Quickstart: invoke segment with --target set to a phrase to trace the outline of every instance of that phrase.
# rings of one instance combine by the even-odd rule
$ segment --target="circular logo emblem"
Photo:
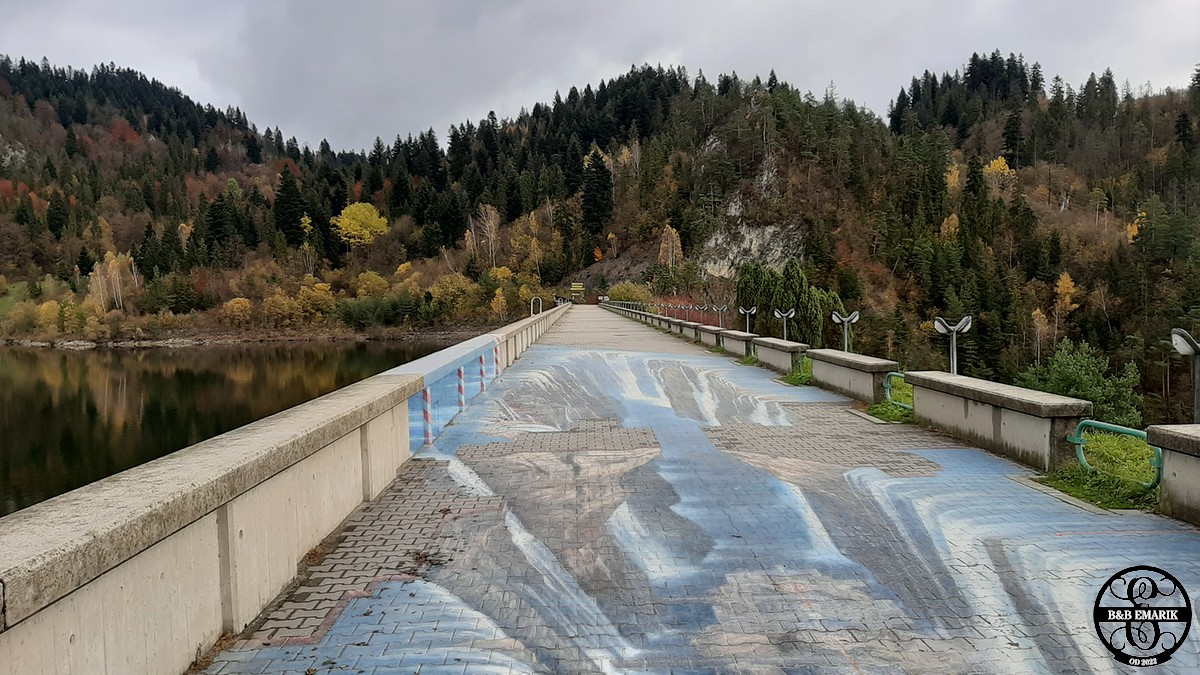
[[[1192,611],[1189,597],[1179,581],[1163,570],[1148,566],[1135,566],[1118,572],[1105,583],[1098,593],[1094,610],[1094,622],[1100,639],[1119,662],[1133,666],[1152,666],[1167,662],[1183,643],[1190,628]]]

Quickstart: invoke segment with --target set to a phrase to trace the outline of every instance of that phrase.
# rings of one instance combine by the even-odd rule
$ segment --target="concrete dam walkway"
[[[595,307],[574,307],[409,463],[379,499],[365,504],[311,557],[296,583],[203,672],[214,674],[249,673],[1032,672],[1122,672],[1096,635],[1092,615],[1097,592],[1115,571],[1146,563],[1171,571],[1194,596],[1200,589],[1200,532],[1178,521],[1143,513],[1107,512],[1074,504],[1029,484],[1027,468],[917,426],[877,424],[855,413],[851,401],[818,388],[785,386],[768,370],[747,366]],[[1162,670],[1185,672],[1200,669],[1200,641],[1193,636]]]

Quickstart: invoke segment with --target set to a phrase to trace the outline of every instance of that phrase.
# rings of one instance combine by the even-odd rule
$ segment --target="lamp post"
[[[779,309],[774,309],[774,316],[783,320],[783,340],[787,342],[787,320],[795,315],[795,310],[794,308],[782,313]]]
[[[706,302],[706,304],[695,307],[695,308],[699,313],[698,317],[698,321],[703,322],[704,318],[703,317],[703,313],[708,310],[709,306]]]
[[[728,305],[717,306],[713,305],[713,310],[718,313],[719,327],[723,329],[723,317],[725,312],[728,308]]]
[[[968,315],[963,317],[958,323],[952,326],[941,317],[936,317],[934,321],[935,329],[941,334],[946,334],[950,335],[950,374],[958,374],[957,351],[956,347],[957,343],[957,335],[967,333],[972,324],[972,317]]]
[[[833,322],[842,326],[843,334],[843,351],[850,352],[850,326],[855,323],[860,319],[860,314],[857,310],[847,315],[843,315],[835,311],[831,314]]]
[[[752,306],[748,308],[739,306],[738,309],[741,314],[745,315],[746,319],[746,333],[750,333],[750,326],[751,316],[757,312],[757,306]]]
[[[1200,424],[1200,344],[1184,329],[1176,328],[1171,331],[1171,342],[1176,351],[1185,356],[1191,356],[1193,360],[1193,380],[1194,384],[1193,403],[1193,424]]]

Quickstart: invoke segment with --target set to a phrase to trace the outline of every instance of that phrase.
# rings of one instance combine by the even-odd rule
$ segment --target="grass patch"
[[[1037,480],[1042,483],[1075,497],[1104,508],[1113,509],[1135,509],[1152,510],[1158,506],[1159,489],[1148,490],[1140,484],[1152,482],[1155,472],[1150,463],[1154,451],[1143,441],[1133,437],[1102,432],[1092,432],[1084,435],[1087,441],[1084,447],[1085,458],[1096,471],[1088,472],[1079,463],[1073,463]]]
[[[901,378],[894,378],[891,378],[891,395],[893,400],[902,403],[913,405],[913,387]]]
[[[15,304],[25,299],[27,292],[27,282],[13,282],[8,284],[8,288],[4,294],[0,296],[0,321],[4,320]]]
[[[800,367],[795,369],[789,374],[780,379],[785,383],[794,386],[807,386],[812,384],[812,361],[804,357]]]
[[[716,354],[723,354],[727,353],[726,349],[722,345],[713,346],[709,351]]]
[[[755,366],[759,364],[759,359],[755,356],[752,353],[743,357],[737,361],[738,364],[751,366]]]
[[[891,422],[911,423],[913,420],[913,411],[889,402],[882,402],[868,407],[865,412],[870,415],[884,421]]]

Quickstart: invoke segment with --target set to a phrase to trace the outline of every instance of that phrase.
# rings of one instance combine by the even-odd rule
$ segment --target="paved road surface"
[[[764,369],[746,366],[595,307],[575,307],[452,424],[434,446],[419,452],[380,499],[359,509],[302,579],[205,672],[212,673],[486,673],[1121,672],[1094,632],[1091,616],[1096,593],[1110,574],[1137,563],[1162,566],[1200,597],[1200,536],[1194,528],[1157,516],[1080,508],[1019,480],[1030,472],[1010,462],[915,426],[875,424],[852,413],[849,401],[815,388],[785,386]],[[1200,635],[1195,632],[1164,670],[1197,670]]]

